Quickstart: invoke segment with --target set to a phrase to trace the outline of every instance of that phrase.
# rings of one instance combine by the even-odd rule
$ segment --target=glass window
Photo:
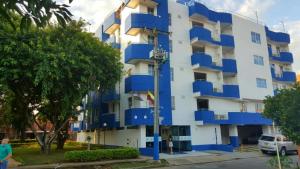
[[[264,109],[264,105],[261,103],[257,103],[256,106],[256,112],[261,113],[262,113]]]
[[[255,32],[251,32],[251,38],[253,43],[261,44],[261,41],[260,34]]]
[[[207,75],[204,73],[202,73],[194,72],[194,77],[196,81],[198,80],[202,81],[206,81],[207,79]]]
[[[172,40],[169,40],[169,52],[173,52],[173,47]]]
[[[148,35],[148,44],[154,44],[154,36],[150,35]]]
[[[132,108],[133,104],[132,99],[132,97],[129,97],[128,100],[128,105],[129,109]]]
[[[154,8],[147,8],[148,15],[149,14],[155,15],[154,14]]]
[[[267,88],[267,84],[266,79],[257,78],[256,81],[257,83],[257,87],[260,88]]]
[[[264,58],[262,56],[254,55],[254,64],[259,65],[264,65]]]
[[[172,96],[171,98],[172,110],[175,110],[175,96]]]
[[[148,67],[148,75],[150,75],[154,76],[154,65],[149,64]]]
[[[169,26],[173,25],[172,24],[172,17],[170,13],[168,14],[169,20]]]

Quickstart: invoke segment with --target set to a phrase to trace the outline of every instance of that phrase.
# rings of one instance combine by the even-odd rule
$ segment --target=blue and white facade
[[[87,134],[94,138],[95,143],[134,147],[139,148],[142,154],[151,155],[153,150],[153,105],[147,99],[147,93],[154,90],[153,65],[150,56],[154,39],[150,32],[154,30],[159,30],[158,41],[160,47],[168,51],[169,59],[161,68],[160,81],[160,119],[161,123],[160,132],[160,148],[162,152],[166,151],[166,141],[169,137],[173,138],[175,151],[220,150],[229,151],[243,143],[250,142],[251,138],[257,138],[260,134],[271,132],[272,121],[261,116],[264,97],[276,94],[277,90],[291,86],[296,80],[296,76],[291,67],[293,56],[289,51],[290,38],[288,34],[273,32],[269,28],[241,17],[229,13],[217,12],[209,9],[201,3],[185,0],[126,0],[120,8],[107,17],[99,29],[99,36],[102,41],[108,43],[121,52],[125,75],[114,91],[109,92],[97,100],[96,118],[97,124],[89,128],[84,125],[84,119],[76,124],[78,132],[77,141],[84,141]]]

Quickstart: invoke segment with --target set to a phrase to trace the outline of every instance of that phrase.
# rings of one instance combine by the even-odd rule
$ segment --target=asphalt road
[[[268,166],[268,161],[273,157],[271,156],[265,156],[263,157],[252,158],[246,159],[239,159],[231,161],[226,161],[217,163],[201,164],[195,164],[180,166],[175,166],[163,168],[166,169],[270,169]],[[300,163],[298,162],[298,158],[297,156],[288,156],[291,158],[295,161],[295,165],[296,165],[297,161],[300,167]]]

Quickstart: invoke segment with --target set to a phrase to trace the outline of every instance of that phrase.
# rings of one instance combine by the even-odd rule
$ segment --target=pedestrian
[[[7,169],[8,167],[8,161],[12,156],[12,149],[9,143],[9,139],[7,138],[6,138],[2,140],[0,147],[0,169]]]
[[[169,138],[169,143],[168,144],[170,152],[170,154],[173,154],[173,145],[172,138]]]

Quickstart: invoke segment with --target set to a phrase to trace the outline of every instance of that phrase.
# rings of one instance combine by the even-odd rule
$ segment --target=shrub
[[[83,151],[71,151],[67,152],[64,154],[64,158],[66,161],[75,162],[80,162],[99,161],[104,160],[123,159],[130,159],[137,158],[139,155],[139,153],[137,149],[131,148],[120,148],[116,149],[103,149],[99,150]]]

